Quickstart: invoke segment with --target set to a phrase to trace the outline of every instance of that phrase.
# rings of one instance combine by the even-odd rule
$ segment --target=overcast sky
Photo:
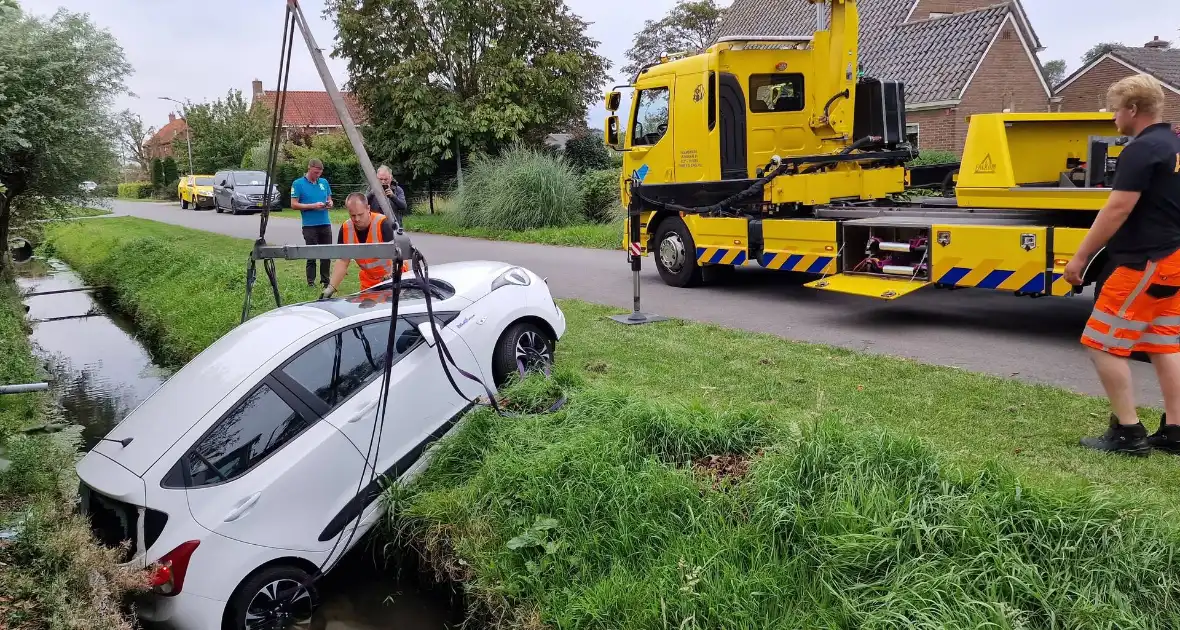
[[[26,11],[47,15],[62,6],[72,11],[89,13],[97,24],[110,30],[119,40],[134,71],[127,83],[136,96],[123,96],[117,103],[140,114],[147,125],[159,127],[166,122],[169,111],[180,111],[175,104],[157,99],[161,96],[198,102],[220,98],[232,87],[241,90],[249,100],[252,79],[258,78],[271,90],[277,78],[285,0],[17,0]],[[1173,0],[1150,0],[1151,10],[1119,13],[1111,7],[1128,7],[1139,2],[1100,0],[1024,0],[1023,4],[1044,47],[1041,60],[1066,59],[1070,73],[1078,67],[1082,53],[1099,41],[1117,41],[1138,47],[1157,35],[1162,39],[1180,41],[1180,3]],[[660,18],[677,0],[565,0],[572,9],[590,23],[589,35],[600,42],[599,52],[613,62],[612,72],[617,74],[625,52],[644,20]],[[339,87],[344,87],[347,76],[345,60],[330,58],[335,28],[323,14],[324,0],[302,0],[302,6]],[[297,36],[289,89],[323,89],[306,48]],[[592,125],[599,128],[605,112],[597,105],[588,113]],[[719,0],[719,5],[728,6],[732,0]],[[875,0],[861,0],[862,5]]]

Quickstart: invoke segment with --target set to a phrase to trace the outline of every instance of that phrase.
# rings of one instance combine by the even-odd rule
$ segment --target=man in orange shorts
[[[1121,152],[1109,200],[1098,214],[1076,254],[1065,268],[1064,279],[1079,287],[1088,262],[1105,246],[1113,271],[1104,282],[1081,341],[1089,350],[1113,411],[1108,429],[1102,436],[1081,438],[1081,445],[1102,451],[1147,456],[1153,449],[1180,454],[1180,140],[1161,119],[1165,96],[1160,82],[1143,74],[1123,79],[1110,87],[1107,99],[1119,132],[1134,138]],[[1149,435],[1137,416],[1129,360],[1134,351],[1150,355],[1164,397],[1165,413],[1155,434]]]

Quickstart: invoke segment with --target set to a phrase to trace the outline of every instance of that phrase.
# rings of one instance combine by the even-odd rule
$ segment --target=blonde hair
[[[1112,110],[1124,107],[1134,107],[1138,113],[1148,115],[1157,115],[1162,112],[1165,102],[1165,96],[1162,85],[1158,80],[1148,74],[1137,74],[1125,78],[1111,85],[1107,93],[1108,104]]]

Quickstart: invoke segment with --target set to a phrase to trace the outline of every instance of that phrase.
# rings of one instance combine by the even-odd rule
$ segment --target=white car
[[[109,546],[131,541],[125,562],[153,570],[153,592],[136,606],[140,618],[182,630],[267,627],[280,614],[306,619],[317,600],[317,593],[289,590],[356,544],[381,515],[379,496],[383,482],[410,477],[424,466],[423,451],[453,427],[471,404],[457,393],[443,372],[421,289],[402,287],[388,402],[375,470],[386,474],[359,491],[374,425],[389,327],[391,290],[385,290],[281,307],[246,321],[210,346],[148,397],[78,463],[83,507],[98,538]],[[528,369],[553,360],[556,343],[565,331],[565,319],[543,279],[523,268],[492,261],[442,264],[431,269],[432,305],[440,334],[457,364],[496,390],[522,361]],[[471,401],[487,393],[484,387],[451,368],[456,383]],[[283,591],[300,594],[293,599],[275,597]]]

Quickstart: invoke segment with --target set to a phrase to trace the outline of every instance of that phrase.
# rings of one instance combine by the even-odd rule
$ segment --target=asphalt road
[[[891,302],[819,291],[801,286],[805,279],[778,272],[744,269],[723,285],[680,290],[663,284],[649,256],[641,276],[642,309],[647,312],[777,335],[789,339],[827,344],[1052,385],[1100,396],[1103,392],[1078,339],[1093,302],[1087,295],[1068,298],[1021,298],[986,290],[947,291],[927,288]],[[431,264],[474,259],[491,259],[524,266],[547,278],[553,293],[560,298],[573,298],[630,309],[632,302],[632,276],[624,252],[532,245],[414,233],[414,242]],[[178,204],[115,201],[114,213],[161,221],[243,238],[257,238],[259,224],[258,215],[233,216],[206,211],[181,210]],[[271,215],[266,236],[270,243],[303,243],[299,221],[291,210]],[[1149,364],[1133,363],[1140,404],[1162,405],[1162,399]]]

